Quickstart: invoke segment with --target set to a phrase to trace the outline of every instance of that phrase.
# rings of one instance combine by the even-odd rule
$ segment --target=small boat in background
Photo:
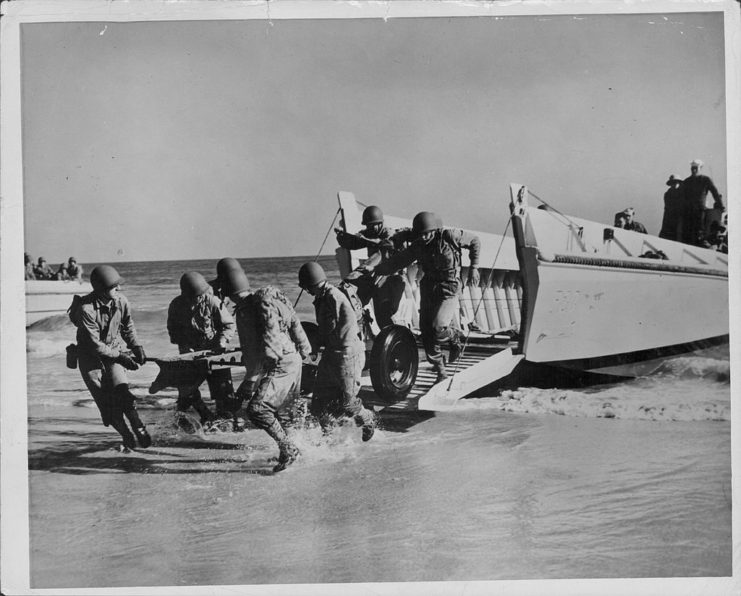
[[[26,327],[49,317],[65,314],[71,303],[73,295],[85,295],[92,292],[92,285],[88,282],[45,280],[25,280],[26,308]]]

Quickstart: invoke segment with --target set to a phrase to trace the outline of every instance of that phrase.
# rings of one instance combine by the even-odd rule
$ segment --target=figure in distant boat
[[[33,259],[28,253],[24,253],[25,280],[35,280],[36,278],[34,271]]]
[[[362,223],[365,227],[356,234],[352,234],[339,229],[335,229],[338,245],[349,250],[367,249],[369,258],[375,262],[387,259],[403,247],[404,235],[391,228],[385,226],[382,211],[378,206],[369,206],[364,209],[362,216]],[[403,277],[399,272],[395,272],[390,275],[378,276],[371,280],[372,286],[368,292],[373,301],[373,307],[378,324],[380,328],[393,324],[393,316],[398,310],[405,291],[405,282]],[[359,285],[368,279],[357,272],[352,272],[345,281]]]
[[[77,262],[76,258],[72,256],[73,257],[69,257],[66,268],[67,270],[68,279],[72,281],[82,282],[83,278],[83,267]]]
[[[249,401],[246,409],[249,420],[275,440],[279,448],[279,459],[274,471],[281,471],[296,460],[300,451],[289,438],[286,430],[290,425],[292,408],[300,395],[303,358],[308,358],[312,350],[311,345],[296,313],[283,292],[272,286],[267,286],[252,292],[246,275],[241,268],[228,271],[221,287],[235,304],[235,314],[243,361],[246,370],[245,379],[236,392],[242,398]]]
[[[50,280],[54,279],[55,272],[52,269],[47,263],[46,259],[43,257],[39,257],[37,264],[34,268],[34,273],[35,279],[40,280]]]
[[[462,332],[452,324],[460,307],[462,259],[462,249],[467,249],[470,261],[467,284],[477,286],[480,280],[478,265],[480,249],[480,240],[475,234],[459,229],[445,229],[437,216],[430,212],[420,212],[413,218],[412,233],[415,239],[409,247],[372,268],[373,272],[384,275],[408,266],[416,261],[424,274],[420,282],[420,329],[427,358],[437,375],[437,383],[447,378],[446,361],[442,351],[443,346],[449,346],[448,363],[456,362],[461,353]]]
[[[172,300],[168,308],[167,329],[171,343],[176,344],[181,354],[204,350],[224,352],[234,332],[234,320],[220,299],[213,294],[203,275],[197,272],[189,272],[182,275],[180,281],[181,294]],[[178,388],[177,410],[183,412],[192,407],[200,415],[201,423],[207,425],[218,419],[232,419],[235,415],[233,403],[235,399],[230,370],[225,368],[205,372],[193,385]],[[217,409],[215,415],[204,403],[199,388],[205,379],[211,395]]]
[[[634,219],[635,211],[634,207],[629,207],[615,215],[615,222],[614,226],[628,230],[644,234],[648,234],[644,225],[640,222]]]
[[[135,407],[135,396],[129,389],[126,371],[138,369],[147,360],[143,346],[139,343],[128,300],[120,291],[121,277],[113,266],[101,265],[94,268],[89,278],[94,291],[84,296],[75,296],[69,311],[70,319],[77,329],[76,338],[77,363],[81,375],[99,410],[104,426],[111,426],[121,435],[123,442],[121,450],[125,452],[136,447],[137,440],[140,447],[145,448],[151,446],[151,438]],[[130,429],[124,417],[129,420]]]
[[[722,213],[725,209],[721,195],[712,180],[707,176],[701,173],[704,163],[698,159],[691,161],[691,175],[684,179],[682,186],[685,204],[683,242],[702,247],[708,232],[711,219],[711,211],[718,210]]]
[[[671,175],[665,184],[669,187],[664,196],[664,210],[661,230],[659,234],[660,238],[676,241],[681,241],[682,236],[684,200],[682,188],[682,179]]]
[[[362,372],[365,361],[365,345],[361,338],[355,311],[346,295],[328,281],[323,268],[317,262],[307,262],[298,271],[299,286],[313,296],[319,339],[319,343],[325,347],[318,367],[310,410],[325,431],[330,432],[335,421],[344,417],[352,417],[357,425],[362,427],[362,441],[368,441],[373,437],[376,426],[375,414],[364,407],[359,397]]]

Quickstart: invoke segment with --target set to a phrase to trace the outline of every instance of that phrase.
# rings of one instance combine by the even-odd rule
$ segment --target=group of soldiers
[[[217,277],[209,283],[199,272],[187,272],[180,278],[180,294],[169,304],[167,326],[170,340],[182,354],[203,350],[226,351],[236,327],[245,373],[244,380],[234,392],[229,369],[215,370],[178,390],[177,410],[195,409],[205,426],[223,418],[233,418],[245,402],[247,419],[274,439],[280,452],[274,471],[280,471],[296,460],[299,450],[287,433],[293,402],[300,392],[303,361],[312,355],[313,348],[292,305],[280,289],[270,286],[253,290],[238,260],[226,257],[217,263]],[[363,212],[363,228],[357,235],[337,231],[338,243],[349,249],[369,248],[370,257],[343,282],[360,290],[364,304],[372,299],[380,327],[391,323],[405,289],[399,272],[416,261],[424,274],[421,282],[420,326],[425,352],[440,381],[447,377],[445,366],[460,357],[462,333],[453,324],[461,291],[461,251],[467,248],[471,263],[467,283],[478,284],[479,237],[459,229],[446,229],[435,214],[423,211],[415,216],[411,229],[391,230],[384,225],[382,211],[373,205]],[[120,432],[123,451],[151,445],[151,437],[136,411],[134,394],[129,389],[126,370],[136,370],[148,360],[137,336],[129,303],[120,291],[121,277],[112,265],[95,266],[89,278],[94,292],[74,300],[68,315],[77,328],[74,362],[101,413],[102,422]],[[298,272],[298,286],[313,297],[320,345],[324,348],[317,369],[309,411],[327,434],[341,421],[351,419],[362,431],[362,441],[371,440],[377,426],[376,415],[358,398],[366,355],[359,314],[348,293],[329,282],[324,270],[315,260],[302,265]],[[201,397],[199,386],[206,379],[217,410],[212,413]],[[442,352],[448,346],[448,359]]]
[[[659,237],[705,248],[709,248],[727,253],[727,219],[722,197],[711,178],[701,173],[704,163],[700,160],[693,160],[690,165],[691,175],[684,179],[671,175],[665,184],[670,188],[664,193],[664,208],[662,225]],[[615,214],[614,226],[647,235],[646,227],[635,219],[635,209],[631,207]],[[723,214],[721,218],[713,217],[713,212],[719,212]]]
[[[81,282],[83,277],[83,270],[82,266],[78,264],[75,257],[70,257],[67,262],[62,262],[56,272],[48,264],[44,257],[40,257],[35,265],[33,259],[28,253],[24,253],[25,280],[47,280],[76,281]]]
[[[711,178],[701,173],[704,163],[700,160],[693,160],[690,165],[692,174],[683,180],[671,174],[666,183],[669,188],[664,195],[664,212],[660,237],[706,248],[712,248],[727,253],[727,221],[725,216],[719,221],[710,217],[713,210],[724,212],[725,208],[722,197]]]

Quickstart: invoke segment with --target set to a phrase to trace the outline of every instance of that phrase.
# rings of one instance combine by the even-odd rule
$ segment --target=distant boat
[[[728,255],[710,250],[565,215],[552,208],[537,207],[525,186],[513,184],[510,189],[510,210],[514,238],[476,231],[481,241],[480,286],[463,288],[459,321],[467,336],[466,349],[457,364],[448,364],[449,379],[437,384],[430,365],[419,354],[418,308],[419,302],[415,264],[407,271],[408,301],[397,314],[398,323],[379,331],[373,340],[369,369],[374,391],[382,400],[399,408],[444,409],[483,387],[506,383],[516,377],[521,384],[539,383],[538,378],[556,382],[594,382],[636,377],[653,372],[668,358],[729,342],[728,301]],[[339,192],[341,227],[351,233],[359,231],[362,208],[351,193]],[[359,252],[338,248],[336,252],[342,278],[359,264]],[[410,225],[410,221],[385,216],[385,224],[396,228]],[[404,320],[398,320],[399,313],[407,313]]]
[[[88,282],[45,280],[25,280],[26,308],[26,323],[27,327],[45,318],[65,314],[71,303],[73,295],[85,295],[92,292],[92,285]]]

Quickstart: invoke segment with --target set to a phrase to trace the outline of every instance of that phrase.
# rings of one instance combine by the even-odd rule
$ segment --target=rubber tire
[[[398,325],[391,325],[384,328],[378,335],[374,341],[370,359],[370,374],[372,385],[376,394],[385,401],[392,402],[404,399],[413,387],[417,377],[419,362],[418,348],[414,335],[408,328]]]

